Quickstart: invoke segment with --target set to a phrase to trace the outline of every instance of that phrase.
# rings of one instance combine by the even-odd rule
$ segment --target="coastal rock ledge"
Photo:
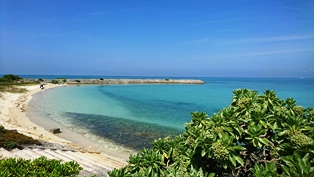
[[[67,79],[66,83],[69,84],[205,84],[205,82],[201,80],[196,80],[192,79],[188,80],[184,79]]]

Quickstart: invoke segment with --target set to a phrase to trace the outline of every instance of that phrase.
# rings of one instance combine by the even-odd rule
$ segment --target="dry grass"
[[[0,85],[0,93],[3,92],[18,93],[24,93],[28,90],[24,88],[20,88],[16,86],[12,85]]]

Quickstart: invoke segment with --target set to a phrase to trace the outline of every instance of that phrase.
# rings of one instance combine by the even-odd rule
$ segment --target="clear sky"
[[[42,74],[132,76],[177,76],[194,77],[198,76],[223,77],[314,77],[314,0],[163,0],[34,0],[0,0],[0,74]]]

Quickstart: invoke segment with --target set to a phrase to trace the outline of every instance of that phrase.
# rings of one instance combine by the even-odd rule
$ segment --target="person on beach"
[[[44,85],[42,84],[41,83],[40,87],[43,91],[44,88]]]

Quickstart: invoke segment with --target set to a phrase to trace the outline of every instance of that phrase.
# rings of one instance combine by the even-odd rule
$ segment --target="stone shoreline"
[[[201,80],[191,79],[101,79],[103,78],[97,79],[68,79],[63,78],[59,79],[44,79],[43,82],[45,83],[49,83],[53,81],[54,81],[60,84],[205,84],[205,82]]]

